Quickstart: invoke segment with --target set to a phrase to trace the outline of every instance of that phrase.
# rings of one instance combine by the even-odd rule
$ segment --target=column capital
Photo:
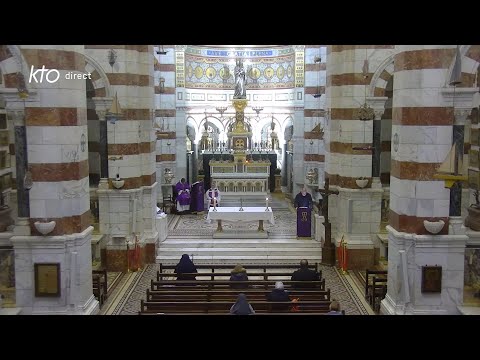
[[[100,120],[105,120],[105,116],[107,111],[111,108],[113,102],[113,98],[111,97],[93,97],[92,99],[95,105],[95,109],[98,116]]]
[[[462,88],[446,87],[440,90],[446,104],[450,104],[455,107],[455,110],[468,110],[469,113],[474,106],[473,102],[475,93],[478,93],[478,88]]]
[[[380,119],[381,115],[384,113],[385,109],[385,105],[388,99],[388,97],[367,97],[366,100],[367,105],[371,107],[374,111],[375,116],[375,120]]]
[[[5,100],[6,104],[6,110],[17,110],[24,109],[26,105],[38,100],[37,95],[37,89],[29,89],[28,97],[24,98],[20,97],[16,88],[4,88],[0,89],[0,93]]]

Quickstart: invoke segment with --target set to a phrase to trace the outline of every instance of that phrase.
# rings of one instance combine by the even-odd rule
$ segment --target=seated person
[[[190,194],[191,191],[190,186],[187,181],[183,178],[175,185],[177,211],[181,213],[182,212],[190,210],[191,195]]]
[[[231,281],[248,281],[248,277],[246,273],[246,269],[242,267],[243,266],[239,264],[235,266],[235,267],[231,272],[230,282]],[[248,288],[248,284],[230,284],[231,289],[237,289]]]
[[[330,306],[330,311],[326,314],[329,315],[343,315],[342,311],[341,311],[339,302],[336,299],[332,299]]]
[[[230,314],[235,315],[250,315],[255,314],[255,312],[251,305],[249,303],[245,294],[241,293],[240,293],[237,298],[237,299],[235,303],[231,308],[230,310]]]
[[[291,277],[291,281],[319,281],[320,279],[319,273],[314,270],[309,269],[308,266],[308,262],[306,259],[302,259],[300,263],[300,269],[295,271]],[[293,286],[296,288],[308,288],[315,287],[315,285],[311,284],[294,284]]]
[[[267,295],[267,301],[276,302],[285,302],[285,304],[272,304],[270,308],[271,311],[288,311],[290,308],[290,303],[291,301],[289,295],[287,291],[285,291],[284,286],[282,282],[276,282],[275,285],[275,289],[274,289],[268,294]]]
[[[190,273],[198,273],[196,266],[194,264],[190,258],[188,254],[183,254],[179,262],[176,266],[175,268],[175,272],[177,275],[177,280],[196,280],[196,276]],[[188,274],[189,275],[184,275],[184,274]]]
[[[208,200],[208,207],[213,207],[213,198],[217,199],[216,200],[216,206],[219,206],[220,202],[221,195],[219,190],[216,186],[216,183],[212,183],[211,187],[207,190],[206,195],[206,196]]]

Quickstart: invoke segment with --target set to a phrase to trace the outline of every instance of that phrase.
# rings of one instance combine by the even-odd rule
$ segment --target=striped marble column
[[[154,107],[154,81],[153,46],[145,45],[90,45],[86,47],[86,52],[106,74],[111,94],[116,94],[122,113],[120,118],[113,123],[107,121],[109,190],[99,189],[100,232],[108,235],[106,254],[107,268],[114,271],[126,270],[127,262],[125,254],[128,241],[131,249],[135,240],[133,234],[137,236],[145,255],[144,261],[154,262],[156,232],[154,223],[156,203],[155,135],[153,131]],[[114,188],[112,181],[118,175],[125,182],[121,189]],[[113,67],[108,61],[110,51],[115,51],[116,57]],[[96,81],[105,81],[103,78]]]
[[[329,202],[332,225],[332,234],[337,244],[342,239],[347,242],[348,255],[348,268],[364,268],[375,264],[375,237],[379,230],[381,215],[381,201],[382,189],[371,187],[372,171],[373,121],[358,120],[357,111],[367,100],[369,87],[373,74],[386,56],[386,52],[391,51],[392,46],[384,45],[334,45],[327,48],[326,108],[329,112],[327,130],[325,138],[326,174],[330,179],[330,185],[339,189],[339,195],[330,197]],[[361,189],[356,181],[360,176],[369,179],[365,189]],[[365,74],[365,60],[369,61],[368,70]]]
[[[397,46],[398,53],[395,58],[395,75],[393,105],[391,178],[390,225],[398,231],[408,233],[427,234],[422,220],[443,220],[446,224],[442,230],[442,234],[448,233],[449,197],[449,190],[444,187],[444,182],[432,178],[439,164],[443,162],[452,146],[452,127],[454,120],[452,105],[445,102],[441,94],[441,90],[446,84],[448,67],[453,58],[455,51],[453,46]]]
[[[381,305],[381,312],[387,314],[458,314],[458,306],[462,303],[463,291],[466,235],[449,234],[449,206],[450,190],[444,186],[444,181],[433,178],[439,165],[446,157],[452,146],[454,118],[453,103],[441,96],[445,88],[449,88],[450,69],[455,57],[455,45],[396,45],[393,101],[392,150],[390,193],[390,224],[387,228],[388,232],[388,275],[387,294]],[[425,278],[423,266],[434,266],[441,267],[441,286],[435,289],[433,293],[427,290],[429,283]],[[445,224],[438,234],[434,235],[426,230],[423,220],[434,221],[443,220]]]
[[[306,174],[311,169],[317,170],[318,178],[312,185],[311,191],[314,198],[319,197],[319,193],[314,192],[323,181],[324,177],[325,152],[323,136],[323,130],[325,126],[324,115],[325,92],[326,70],[326,46],[318,45],[307,45],[305,48],[305,81],[304,118],[304,173]],[[307,186],[310,183],[306,182]]]
[[[155,127],[157,137],[156,146],[156,162],[157,178],[160,184],[164,183],[164,176],[165,169],[170,169],[176,174],[175,166],[176,152],[174,151],[176,144],[176,86],[182,87],[182,80],[177,86],[176,75],[176,68],[177,56],[179,64],[183,65],[183,50],[176,51],[175,45],[159,45],[154,47],[155,105],[155,118],[156,122]],[[157,196],[160,203],[163,196],[162,187],[159,187]],[[182,67],[178,76],[184,76]],[[183,93],[180,93],[180,99],[183,100]]]
[[[30,82],[35,82],[37,97],[26,103],[25,113],[26,139],[29,169],[32,175],[33,185],[29,192],[30,202],[30,220],[32,236],[17,235],[12,237],[15,250],[16,301],[23,314],[91,314],[98,311],[98,303],[92,294],[91,263],[91,233],[93,229],[90,225],[88,165],[88,140],[85,93],[85,79],[73,79],[73,74],[84,75],[85,63],[83,45],[37,45],[29,46],[16,47],[22,51],[20,60],[35,71],[44,67],[54,72],[48,77],[29,78]],[[36,267],[43,263],[58,264],[60,281],[55,291],[48,293],[54,288],[42,289],[50,295],[45,298],[36,292],[42,288],[34,288],[39,279],[33,281]],[[38,231],[34,223],[55,221],[55,228],[45,236]]]

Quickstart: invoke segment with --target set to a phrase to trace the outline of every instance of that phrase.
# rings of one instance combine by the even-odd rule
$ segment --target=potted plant
[[[470,205],[470,207],[466,210],[468,210],[468,214],[465,220],[465,226],[475,231],[480,231],[480,209],[479,190],[475,189],[473,193],[475,199],[475,203]]]

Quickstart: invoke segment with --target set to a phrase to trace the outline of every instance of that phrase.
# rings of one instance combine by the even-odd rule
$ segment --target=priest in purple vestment
[[[177,210],[178,212],[182,212],[190,210],[191,195],[190,194],[191,191],[190,186],[186,181],[184,177],[176,184],[175,188],[177,195],[176,200],[177,204]]]

